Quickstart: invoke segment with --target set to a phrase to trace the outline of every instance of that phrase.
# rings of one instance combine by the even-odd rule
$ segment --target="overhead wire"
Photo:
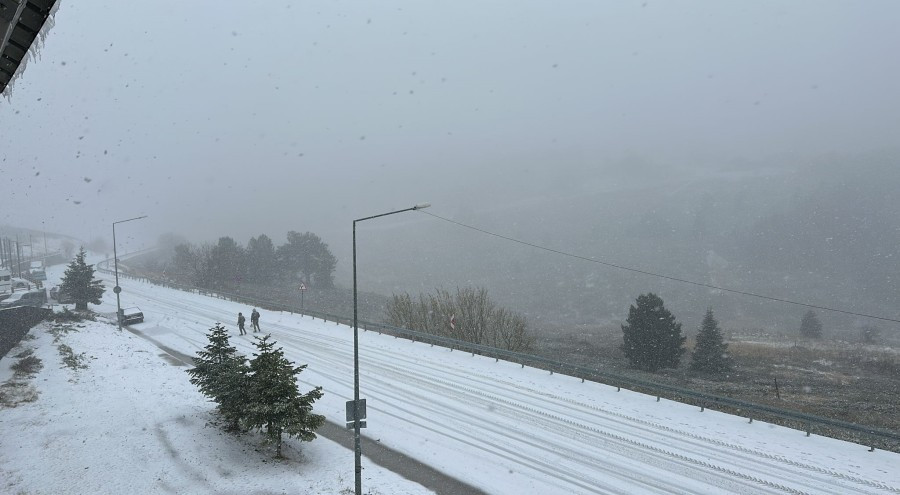
[[[676,282],[767,300],[815,309],[891,322],[900,323],[899,319],[846,310],[808,303],[746,291],[738,290],[666,275],[599,260],[595,258],[583,256],[543,246],[500,234],[460,222],[423,210],[416,211],[455,225],[491,236],[552,253],[617,269]]]

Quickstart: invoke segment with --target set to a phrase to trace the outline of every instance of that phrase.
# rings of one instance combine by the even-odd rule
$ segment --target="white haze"
[[[60,2],[55,26],[36,60],[0,105],[0,165],[6,185],[0,223],[109,241],[113,221],[145,214],[150,218],[121,226],[120,243],[128,250],[152,245],[161,233],[177,232],[198,243],[229,234],[241,243],[263,232],[282,244],[287,230],[312,231],[324,237],[338,258],[338,284],[348,285],[351,220],[430,200],[431,212],[588,256],[610,254],[564,242],[600,225],[624,224],[632,206],[605,201],[624,191],[688,191],[695,182],[789,175],[821,160],[843,161],[851,171],[857,158],[875,152],[895,162],[900,124],[899,4],[893,1],[852,1],[666,2],[353,2],[306,3],[130,1]],[[503,255],[511,246],[449,234],[451,227],[422,216],[386,219],[365,229],[403,232],[403,252],[416,257],[415,245],[437,229],[450,257],[434,259],[442,269],[416,283],[426,289],[471,281],[465,256]],[[376,253],[392,253],[391,236],[370,235],[363,260],[373,266]],[[647,268],[660,268],[655,258],[624,259]],[[613,253],[636,251],[623,240]],[[387,290],[410,286],[383,280]]]

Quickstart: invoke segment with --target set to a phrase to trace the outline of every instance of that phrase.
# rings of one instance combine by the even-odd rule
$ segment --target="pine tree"
[[[275,348],[275,342],[268,342],[270,335],[263,337],[257,337],[254,344],[259,351],[250,362],[250,377],[247,398],[248,402],[245,423],[251,428],[265,431],[268,440],[276,445],[276,456],[281,458],[282,434],[298,438],[302,441],[313,441],[316,437],[314,431],[324,423],[326,417],[312,413],[312,404],[323,396],[322,387],[317,387],[305,394],[300,394],[296,380],[296,375],[303,371],[308,365],[296,367],[285,358],[281,348]]]
[[[105,291],[101,281],[94,278],[94,270],[93,265],[86,264],[85,259],[86,254],[84,248],[82,247],[68,266],[64,274],[60,287],[60,291],[69,294],[74,301],[76,310],[88,310],[88,303],[95,304],[100,304],[102,295]]]
[[[733,362],[727,351],[727,345],[723,340],[722,334],[711,308],[709,308],[703,320],[692,355],[691,370],[720,373],[732,370]]]
[[[637,297],[636,304],[630,307],[626,325],[622,325],[624,342],[622,348],[632,367],[646,371],[655,372],[663,368],[676,368],[685,350],[684,345],[685,338],[681,332],[681,324],[676,322],[674,317],[665,307],[661,298],[652,293]]]
[[[813,311],[809,310],[802,318],[799,333],[804,337],[818,339],[822,337],[822,325]]]
[[[284,269],[290,272],[301,273],[305,282],[310,285],[320,288],[333,288],[333,274],[337,261],[331,252],[327,244],[316,235],[310,232],[300,233],[291,230],[287,235],[287,243],[279,247],[276,251],[279,262]]]
[[[259,237],[251,238],[248,242],[246,251],[248,275],[249,279],[255,282],[262,283],[270,283],[275,277],[279,270],[276,252],[273,242],[268,236],[262,233]]]
[[[228,424],[228,430],[238,430],[245,411],[245,397],[249,371],[245,357],[237,353],[236,348],[230,346],[228,332],[222,324],[216,323],[207,336],[210,343],[195,357],[195,367],[186,371],[191,377],[190,382],[198,387],[202,393],[218,404],[219,411]]]

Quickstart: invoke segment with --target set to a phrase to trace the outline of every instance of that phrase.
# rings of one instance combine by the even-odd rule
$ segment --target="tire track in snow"
[[[374,370],[396,377],[389,382],[379,379],[383,389],[378,396],[391,397],[401,401],[409,397],[394,394],[392,390],[398,381],[414,386],[431,388],[436,395],[450,395],[464,403],[477,399],[488,408],[502,409],[507,417],[558,429],[558,434],[570,440],[581,435],[592,435],[629,444],[636,448],[692,466],[714,471],[726,477],[742,479],[765,491],[772,490],[783,493],[804,493],[798,490],[751,475],[742,473],[676,452],[660,448],[631,438],[637,429],[638,437],[645,441],[657,439],[647,434],[662,434],[664,438],[682,442],[692,441],[694,446],[721,454],[723,449],[745,456],[744,461],[760,462],[758,458],[776,463],[768,467],[778,469],[784,465],[874,489],[900,493],[896,488],[756,450],[612,411],[574,400],[472,372],[468,373],[432,366],[410,359],[409,355],[366,346],[360,351],[366,360],[366,381],[374,380]],[[327,365],[328,369],[350,369],[346,356],[352,351],[345,339],[337,339],[308,334],[298,335],[296,327],[269,322],[266,328],[278,330],[278,339],[285,349]],[[175,306],[190,314],[198,314],[216,321],[222,321],[222,300],[215,299],[216,305],[206,303],[210,298],[193,294],[189,303],[183,296],[176,301],[144,293],[146,297],[166,306]],[[584,414],[603,416],[604,421],[613,421],[631,430],[628,437],[603,431],[581,420],[576,421],[553,413],[557,408],[568,412],[573,408]],[[423,423],[417,426],[484,450],[482,446],[448,433],[446,428],[439,432],[427,425],[434,423],[433,417],[422,417]],[[509,460],[520,460],[521,452],[506,448],[494,440],[487,447],[508,452]],[[542,466],[550,471],[543,474],[557,475],[560,467],[535,459],[532,468],[540,470]],[[429,369],[473,386],[464,386],[457,382],[436,379],[434,374],[426,374]],[[464,427],[470,420],[463,409],[457,409],[457,417],[451,418]],[[378,409],[381,413],[404,419],[415,412],[396,407],[403,415]],[[338,383],[346,381],[344,374],[318,373]],[[575,479],[579,485],[596,483],[595,479],[577,475]],[[523,395],[500,389],[499,385],[510,387],[532,398],[522,403]],[[420,369],[412,379],[409,367],[401,368],[395,363],[406,363]],[[492,429],[504,441],[510,429]],[[579,457],[581,453],[565,455],[565,450],[555,450],[559,445],[554,446],[554,452],[571,457]],[[444,408],[428,410],[429,414],[448,411]],[[816,487],[819,494],[823,487],[819,478]],[[205,344],[205,332],[197,336]],[[532,400],[540,402],[541,408],[534,407]],[[309,353],[313,345],[318,352]],[[425,402],[433,397],[424,395]],[[235,306],[245,305],[234,301]],[[667,484],[670,493],[673,486]]]

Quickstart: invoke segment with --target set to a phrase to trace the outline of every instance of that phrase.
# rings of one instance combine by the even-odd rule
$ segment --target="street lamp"
[[[114,253],[115,281],[114,293],[116,294],[117,302],[117,314],[118,329],[122,330],[121,317],[120,295],[121,289],[119,285],[118,275],[116,241],[115,228],[116,224],[147,218],[145,214],[144,216],[137,217],[114,222],[112,224],[113,235]]]
[[[423,209],[429,207],[431,203],[421,203],[413,207],[367,217],[358,219],[353,221],[353,307],[354,351],[354,396],[353,413],[355,457],[355,495],[362,495],[361,472],[360,420],[359,409],[360,400],[359,395],[359,372],[358,329],[357,294],[356,233],[356,223],[363,221],[409,211]]]

